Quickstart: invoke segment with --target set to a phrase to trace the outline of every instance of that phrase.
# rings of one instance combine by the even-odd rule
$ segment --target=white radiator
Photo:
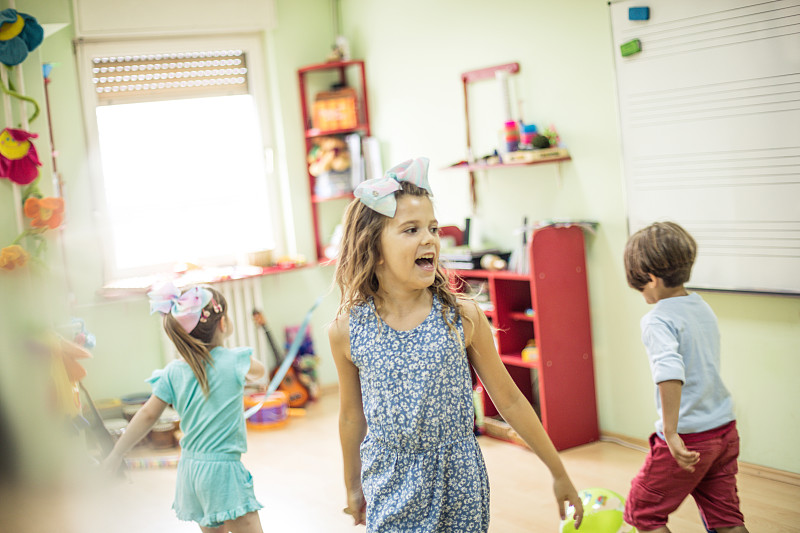
[[[219,281],[210,285],[226,298],[228,309],[228,316],[233,325],[233,334],[226,339],[225,346],[230,347],[248,346],[253,348],[255,357],[269,369],[275,367],[275,360],[264,331],[256,325],[252,317],[253,309],[264,310],[259,278],[245,278],[247,279]],[[179,357],[176,350],[162,329],[162,335],[167,356],[173,359]],[[266,377],[262,381],[266,381]]]

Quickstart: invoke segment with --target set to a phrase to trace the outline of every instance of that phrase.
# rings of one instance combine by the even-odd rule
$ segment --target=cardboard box
[[[322,92],[316,95],[312,110],[312,127],[323,131],[350,129],[354,128],[358,125],[356,102],[356,93],[354,88],[346,88],[335,91]]]

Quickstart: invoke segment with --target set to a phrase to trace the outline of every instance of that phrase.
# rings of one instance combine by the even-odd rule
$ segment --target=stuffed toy
[[[348,170],[351,164],[350,155],[345,141],[338,137],[327,136],[329,137],[319,137],[310,151],[308,155],[309,172],[312,176],[317,177],[329,171],[342,172]]]

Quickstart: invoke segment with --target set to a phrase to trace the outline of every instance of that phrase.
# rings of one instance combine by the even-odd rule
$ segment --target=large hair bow
[[[185,331],[189,333],[195,328],[200,320],[202,311],[214,297],[209,290],[199,287],[194,287],[182,293],[172,282],[168,282],[147,293],[150,300],[151,313],[158,312],[164,314],[171,313]]]
[[[383,177],[370,179],[359,184],[354,192],[354,196],[368,207],[379,213],[391,218],[395,216],[397,204],[394,192],[401,189],[399,182],[406,181],[426,190],[432,196],[433,194],[427,179],[429,158],[421,157],[414,159],[408,160],[388,170]]]

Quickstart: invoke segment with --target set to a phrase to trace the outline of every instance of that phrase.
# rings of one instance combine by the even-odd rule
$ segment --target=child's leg
[[[251,512],[234,520],[225,522],[225,525],[231,533],[263,533],[263,531],[258,513],[259,512]]]
[[[715,460],[703,478],[692,493],[703,519],[709,530],[719,533],[727,531],[741,533],[748,531],[744,527],[744,518],[741,512],[736,483],[736,475],[738,471],[739,439],[735,424],[732,424],[714,440],[708,443],[714,447],[713,451],[716,455]]]
[[[199,526],[202,532],[205,533],[228,533],[228,528],[224,524],[217,527],[211,528],[213,527]]]
[[[640,471],[631,483],[631,488],[625,503],[624,520],[641,532],[668,533],[667,523],[670,514],[676,510],[702,477],[706,467],[702,464],[697,465],[694,473],[687,472],[680,467],[672,456],[665,441],[653,433],[650,437],[650,450]],[[701,452],[701,461],[705,458]]]

